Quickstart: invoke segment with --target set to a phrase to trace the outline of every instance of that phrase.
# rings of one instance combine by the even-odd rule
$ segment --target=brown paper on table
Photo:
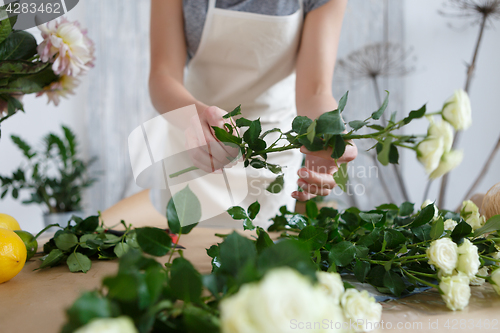
[[[25,333],[29,332],[46,333],[58,333],[66,320],[65,311],[82,292],[99,288],[103,277],[114,274],[119,266],[117,260],[109,261],[92,260],[92,268],[87,274],[79,273],[70,273],[66,265],[33,272],[40,264],[39,254],[28,262],[20,273],[10,281],[0,284],[0,333]],[[469,306],[465,310],[454,312],[447,309],[436,290],[432,289],[420,294],[397,300],[383,302],[383,328],[376,331],[409,332],[431,332],[435,331],[466,332],[475,331],[482,332],[495,331],[500,332],[500,299],[488,284],[480,287],[472,287],[472,295]],[[230,233],[232,230],[220,230],[196,228],[188,235],[182,235],[180,242],[185,248],[184,255],[201,273],[209,273],[211,269],[211,259],[206,253],[206,248],[221,241],[214,233]],[[480,319],[483,326],[482,330],[477,327],[469,328],[471,324],[477,325]],[[489,319],[490,329],[484,329],[484,321]],[[158,260],[163,263],[167,261],[167,257],[163,257]],[[459,322],[465,318],[465,329]],[[496,320],[497,324],[493,329],[492,320]],[[450,328],[444,328],[447,320]]]

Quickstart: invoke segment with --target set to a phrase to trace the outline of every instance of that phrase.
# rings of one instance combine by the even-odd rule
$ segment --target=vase
[[[58,224],[63,228],[67,226],[68,222],[71,218],[74,215],[82,218],[84,217],[84,213],[80,211],[76,211],[72,212],[54,213],[44,214],[43,217],[44,223],[44,227],[46,227],[52,224]],[[54,234],[57,230],[61,229],[57,227],[51,227],[45,231],[45,234],[50,234],[48,233]]]

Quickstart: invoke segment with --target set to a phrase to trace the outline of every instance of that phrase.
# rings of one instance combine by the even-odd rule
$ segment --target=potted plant
[[[78,158],[78,143],[75,135],[67,126],[62,126],[63,136],[50,133],[43,138],[43,145],[40,150],[36,150],[18,136],[11,136],[12,141],[22,152],[26,160],[11,176],[0,176],[1,200],[10,192],[13,198],[17,199],[22,191],[30,192],[30,198],[22,202],[26,204],[39,204],[45,207],[44,222],[46,226],[53,224],[64,224],[74,215],[82,215],[81,199],[83,190],[92,185],[95,180],[89,176],[87,168],[94,160],[85,162]]]

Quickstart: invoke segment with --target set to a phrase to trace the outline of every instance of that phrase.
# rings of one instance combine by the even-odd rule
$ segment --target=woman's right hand
[[[189,127],[185,130],[187,148],[189,151],[191,158],[195,166],[204,171],[210,173],[220,169],[230,164],[234,164],[239,153],[239,147],[220,142],[216,137],[212,126],[224,128],[224,123],[230,122],[222,118],[227,112],[215,106],[209,106],[197,116],[192,118]]]

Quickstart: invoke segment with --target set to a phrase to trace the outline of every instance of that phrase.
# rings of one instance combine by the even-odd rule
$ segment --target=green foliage
[[[275,180],[266,188],[269,193],[278,193],[283,189],[284,181],[281,166],[266,162],[268,154],[304,147],[311,151],[331,150],[330,156],[336,160],[341,158],[353,139],[365,139],[374,140],[378,159],[382,165],[399,164],[399,148],[405,148],[415,150],[419,142],[416,136],[410,135],[398,135],[397,131],[415,119],[424,117],[426,112],[426,106],[412,112],[400,122],[396,121],[396,112],[392,113],[390,120],[387,124],[378,124],[371,121],[378,121],[387,109],[389,105],[389,91],[387,95],[379,109],[371,114],[367,119],[349,121],[351,131],[347,131],[342,115],[347,103],[348,93],[340,98],[338,108],[320,115],[317,119],[313,120],[305,116],[298,116],[293,119],[290,131],[284,132],[279,128],[273,128],[263,132],[260,119],[252,120],[241,117],[241,105],[222,117],[230,121],[221,128],[213,127],[214,133],[218,140],[232,147],[239,147],[246,168],[250,166],[257,169],[267,169],[277,175]],[[347,173],[337,172],[334,176],[335,181],[344,191],[348,180]],[[263,139],[271,133],[277,133],[278,137],[269,144]],[[194,169],[188,168],[170,175],[174,177]],[[356,134],[361,129],[370,129],[374,131],[364,134]],[[233,122],[234,115],[239,117]],[[236,127],[240,131],[235,131]]]
[[[75,135],[68,127],[62,126],[63,136],[52,133],[47,134],[43,140],[43,146],[37,150],[18,136],[11,136],[12,141],[22,153],[26,161],[10,176],[0,176],[0,187],[3,199],[10,192],[16,200],[21,190],[30,193],[30,198],[22,202],[26,204],[43,204],[49,213],[71,212],[81,210],[82,190],[91,186],[96,180],[88,176],[88,167],[94,161],[85,162],[78,157],[78,143]]]

